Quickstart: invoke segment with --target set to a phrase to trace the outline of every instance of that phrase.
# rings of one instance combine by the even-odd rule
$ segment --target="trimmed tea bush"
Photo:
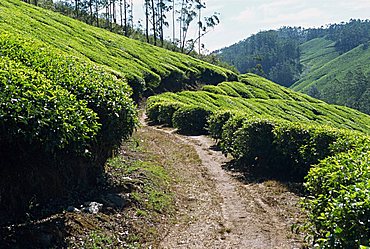
[[[359,248],[361,245],[366,246],[370,246],[370,150],[365,151],[359,149],[350,151],[346,153],[341,153],[323,160],[318,164],[312,167],[306,179],[307,183],[305,185],[310,195],[304,199],[303,205],[308,212],[309,223],[305,225],[308,227],[313,240],[313,244],[321,248]]]
[[[210,136],[215,139],[221,139],[222,135],[223,127],[232,116],[236,114],[230,111],[220,111],[211,115],[207,121],[207,125]]]
[[[87,107],[87,102],[82,100],[77,100],[75,96],[59,86],[55,86],[41,74],[23,67],[18,63],[12,61],[3,56],[0,60],[0,131],[1,141],[8,144],[15,143],[19,145],[32,146],[42,146],[46,153],[54,154],[61,150],[73,151],[77,154],[83,155],[97,134],[101,127],[98,121],[98,117],[92,110]]]
[[[211,115],[211,111],[200,107],[194,106],[185,106],[178,109],[173,115],[173,126],[178,129],[179,132],[184,134],[191,135],[207,134],[206,128],[207,118]]]
[[[172,127],[172,121],[173,115],[179,108],[184,106],[183,104],[174,102],[156,102],[153,104],[148,104],[146,109],[147,115],[150,121],[154,124],[163,124]]]
[[[0,37],[0,173],[3,177],[0,182],[0,217],[5,211],[7,219],[24,214],[29,206],[30,202],[43,202],[57,196],[62,196],[71,190],[80,190],[93,186],[104,171],[104,163],[114,149],[118,147],[123,139],[129,138],[136,126],[137,122],[136,109],[130,97],[131,91],[126,82],[116,77],[110,72],[91,63],[83,63],[74,57],[66,55],[39,42],[3,32]]]

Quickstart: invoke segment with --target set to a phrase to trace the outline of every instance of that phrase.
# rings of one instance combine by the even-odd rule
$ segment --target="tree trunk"
[[[148,11],[149,5],[148,7],[149,3],[149,0],[145,0],[145,7],[146,23],[146,39],[148,44],[149,42],[149,9]]]
[[[175,44],[175,38],[176,34],[175,31],[176,33],[175,29],[176,31],[175,20],[175,0],[171,0],[173,1],[173,6],[172,15],[173,21],[172,19],[173,23],[173,31],[172,29],[173,33],[173,44]]]
[[[123,5],[122,0],[120,0],[120,4],[119,2],[120,8],[120,24],[122,29],[124,29],[123,22],[123,10],[122,3]]]
[[[96,26],[99,27],[99,17],[98,8],[99,10],[98,2],[99,1],[95,0],[96,1],[95,4],[95,8],[96,22]]]
[[[198,39],[199,39],[198,43],[199,55],[201,54],[201,8],[200,6],[199,11],[198,30]]]
[[[77,19],[78,17],[78,8],[79,4],[78,1],[80,0],[75,0],[75,14]]]
[[[152,20],[153,24],[152,22],[153,32],[154,44],[156,47],[157,43],[157,39],[156,26],[155,9],[154,0],[151,0],[152,6]]]
[[[92,4],[92,0],[89,0],[89,4],[90,14],[90,23],[92,26],[93,22],[93,15]]]
[[[163,31],[164,33],[163,26],[164,21],[163,12],[163,0],[160,0],[160,37],[161,47],[165,46],[164,45],[164,36]]]
[[[125,33],[124,31],[126,37],[127,35],[128,37],[128,29],[127,14],[127,0],[124,0],[124,21]]]

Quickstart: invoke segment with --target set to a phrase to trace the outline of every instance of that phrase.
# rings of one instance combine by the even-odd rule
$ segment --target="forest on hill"
[[[265,77],[284,86],[291,87],[295,90],[300,91],[328,102],[348,106],[369,113],[369,69],[366,65],[370,57],[369,45],[370,37],[370,20],[351,20],[346,23],[332,24],[325,27],[304,29],[299,27],[283,27],[277,30],[262,31],[244,40],[229,47],[214,51],[222,60],[235,66],[241,73],[252,72]]]

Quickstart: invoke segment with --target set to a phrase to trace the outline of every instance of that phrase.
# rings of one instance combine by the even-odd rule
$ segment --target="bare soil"
[[[171,226],[167,225],[164,231],[168,231],[160,242],[157,248],[304,248],[302,236],[295,234],[291,231],[292,225],[300,220],[302,215],[298,206],[299,197],[291,191],[285,184],[275,181],[249,181],[237,173],[225,170],[224,167],[231,159],[224,156],[221,152],[214,149],[214,141],[206,136],[194,136],[188,137],[177,134],[173,129],[164,128],[146,127],[155,130],[177,145],[189,146],[193,147],[200,159],[200,164],[188,164],[186,168],[179,164],[174,166],[173,172],[180,181],[173,188],[173,192],[176,193],[177,218]],[[166,148],[161,148],[164,155]],[[245,180],[240,182],[240,178]]]

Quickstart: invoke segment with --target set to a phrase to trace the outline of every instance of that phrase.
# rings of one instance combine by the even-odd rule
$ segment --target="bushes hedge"
[[[103,171],[104,163],[112,151],[119,146],[122,140],[128,138],[136,127],[137,121],[135,106],[130,98],[131,90],[125,82],[104,69],[88,63],[83,63],[77,59],[46,46],[41,42],[25,39],[19,36],[2,33],[0,39],[0,172],[3,177],[0,183],[0,211],[13,210],[6,216],[19,215],[28,208],[30,200],[41,202],[58,195],[65,194],[67,190],[91,187]]]
[[[211,111],[201,107],[193,106],[185,106],[178,109],[173,115],[173,120],[172,118],[173,126],[181,133],[189,135],[193,135],[206,134],[207,132],[206,128],[207,118],[211,115]]]
[[[127,138],[132,132],[137,121],[136,116],[136,111],[130,98],[131,90],[125,82],[105,70],[94,65],[79,61],[77,58],[65,55],[59,51],[46,46],[40,42],[26,39],[19,36],[7,34],[0,35],[0,53],[7,56],[11,59],[21,62],[25,66],[42,74],[55,85],[62,87],[75,95],[77,99],[86,101],[88,107],[98,114],[99,121],[102,125],[101,129],[98,135],[98,140],[106,147],[111,147],[120,143],[122,139]]]
[[[306,179],[306,187],[310,194],[303,202],[304,207],[308,210],[308,215],[309,223],[305,225],[308,227],[313,240],[314,245],[321,248],[359,248],[360,245],[366,246],[370,246],[370,150],[364,152],[362,148],[344,153],[337,154],[323,160],[318,164],[312,167]]]
[[[77,100],[75,96],[59,86],[55,86],[41,74],[23,67],[18,63],[12,61],[3,56],[0,61],[0,132],[2,141],[15,142],[21,140],[28,144],[41,144],[46,152],[54,154],[59,150],[68,150],[83,154],[85,150],[89,149],[88,146],[94,139],[101,127],[98,121],[97,114],[87,107],[87,102],[82,100]]]
[[[345,151],[355,147],[359,140],[364,140],[366,136],[360,133],[343,129],[336,129],[331,127],[289,122],[283,120],[267,118],[254,118],[237,115],[228,119],[228,120],[222,127],[222,132],[220,143],[222,149],[224,153],[230,153],[239,164],[244,166],[247,171],[253,169],[256,173],[274,176],[287,176],[295,180],[303,180],[311,166],[320,160],[333,155],[339,152]],[[213,116],[210,120],[211,121],[219,117],[218,121],[212,126],[221,126],[223,118],[227,119],[229,115],[225,113]],[[220,131],[215,135],[219,136]]]
[[[156,102],[152,104],[148,104],[148,105],[146,109],[149,120],[154,124],[162,124],[167,125],[171,127],[173,126],[172,121],[173,115],[179,108],[184,106],[183,104],[174,102]]]

